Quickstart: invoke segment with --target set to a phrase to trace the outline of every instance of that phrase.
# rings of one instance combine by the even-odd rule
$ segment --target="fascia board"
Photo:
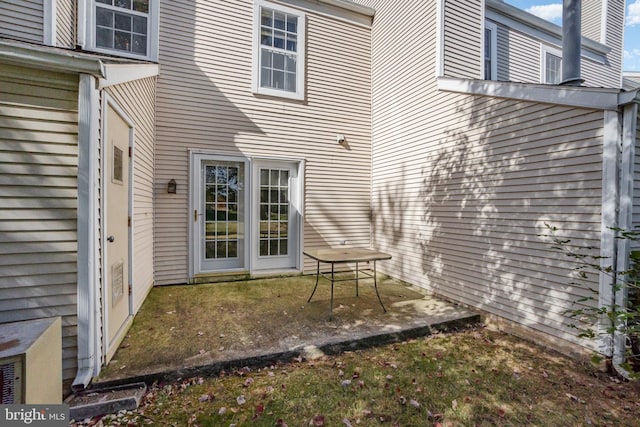
[[[159,75],[159,64],[105,64],[105,68],[106,78],[100,79],[99,87],[103,88],[128,82]]]
[[[442,77],[437,80],[438,89],[443,91],[518,100],[593,109],[618,111],[620,90],[614,89],[580,87],[504,82],[451,78]]]

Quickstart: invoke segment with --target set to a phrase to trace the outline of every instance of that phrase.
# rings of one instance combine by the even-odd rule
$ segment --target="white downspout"
[[[78,364],[77,373],[72,385],[73,390],[82,389],[88,385],[97,371],[96,342],[97,336],[97,305],[96,301],[98,257],[97,239],[98,199],[98,161],[97,157],[98,131],[98,108],[99,96],[96,77],[86,74],[80,74],[78,101],[78,180],[77,237],[78,244],[77,267],[77,360]]]

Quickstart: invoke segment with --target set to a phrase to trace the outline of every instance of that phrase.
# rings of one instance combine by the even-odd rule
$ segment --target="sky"
[[[626,0],[625,11],[624,59],[623,68],[624,71],[640,71],[640,0]],[[562,0],[505,0],[507,3],[555,23],[561,26],[562,6]]]

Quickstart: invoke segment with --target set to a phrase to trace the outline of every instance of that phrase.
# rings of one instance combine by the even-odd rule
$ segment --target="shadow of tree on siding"
[[[420,178],[402,162],[398,165],[406,191],[389,183],[377,190],[375,202],[380,210],[374,223],[374,234],[401,260],[394,260],[394,271],[400,271],[403,279],[423,286],[442,296],[530,326],[560,335],[567,335],[566,320],[562,313],[572,302],[588,293],[586,286],[571,285],[571,265],[550,250],[548,243],[538,235],[545,232],[544,222],[554,223],[579,245],[598,246],[600,229],[598,175],[601,159],[596,152],[601,147],[595,132],[574,137],[570,126],[564,125],[553,116],[571,109],[526,103],[504,100],[491,100],[485,97],[459,96],[440,139],[426,141],[412,155],[421,159]],[[420,255],[419,266],[408,266],[412,248]],[[584,158],[584,172],[573,172],[576,158]],[[566,174],[559,170],[564,163],[568,165]],[[556,127],[555,131],[547,133],[546,126]],[[591,171],[591,181],[583,178]]]

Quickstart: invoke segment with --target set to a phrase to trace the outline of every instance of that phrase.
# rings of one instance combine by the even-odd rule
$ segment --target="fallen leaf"
[[[204,335],[204,333],[200,331],[199,332],[198,330],[197,335],[200,336]]]
[[[345,417],[342,421],[345,426],[348,427],[353,427],[352,423],[346,418]]]
[[[456,399],[455,398],[452,402],[451,406],[453,407],[451,408],[455,410],[457,408],[458,404]]]
[[[313,417],[312,422],[310,425],[317,426],[324,426],[325,424],[325,417],[321,415],[317,415]]]
[[[260,405],[257,405],[255,410],[258,415],[262,414],[264,411],[264,405],[262,404],[258,404]]]
[[[504,418],[506,413],[505,409],[503,408],[499,408],[498,413],[498,414],[500,418]]]
[[[212,400],[212,396],[209,394],[204,394],[199,397],[199,402],[204,402]]]
[[[347,379],[345,380],[343,380],[341,384],[343,386],[341,387],[346,387],[350,385],[351,384],[351,380]]]
[[[244,381],[243,386],[245,388],[250,386],[254,382],[253,378],[248,378]]]
[[[242,405],[246,403],[246,400],[244,395],[239,395],[236,400],[238,405]]]
[[[405,405],[407,400],[406,399],[404,396],[400,396],[399,399],[400,404]]]
[[[224,415],[226,413],[227,409],[226,407],[221,407],[218,412],[219,415]]]
[[[416,408],[420,408],[420,403],[413,399],[412,398],[409,402],[411,406],[415,407]]]
[[[279,418],[276,422],[276,427],[288,427],[288,426],[284,420],[280,419]]]

